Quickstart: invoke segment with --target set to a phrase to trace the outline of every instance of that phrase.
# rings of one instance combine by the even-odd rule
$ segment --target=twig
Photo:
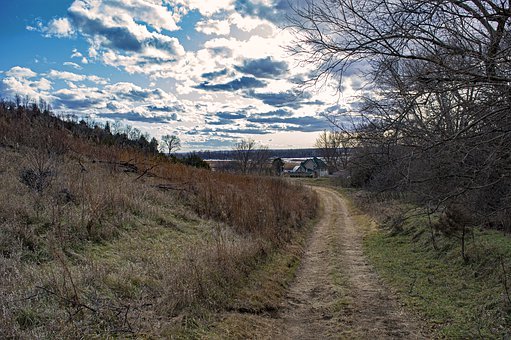
[[[144,170],[143,173],[133,180],[133,182],[134,182],[146,175],[149,171],[157,167],[159,165],[157,164],[154,165]]]
[[[153,186],[155,187],[162,190],[167,190],[184,191],[189,191],[185,188],[182,188],[176,187],[171,184],[161,184]]]
[[[6,301],[6,304],[9,304],[23,301],[30,300],[39,296],[41,294],[38,292],[35,293],[27,297],[16,299],[8,301]]]
[[[93,308],[82,303],[79,303],[70,299],[64,297],[60,295],[53,291],[41,286],[36,286],[36,289],[39,289],[47,293],[55,296],[61,300],[68,303],[73,306],[86,308],[94,313],[97,313],[97,310]]]

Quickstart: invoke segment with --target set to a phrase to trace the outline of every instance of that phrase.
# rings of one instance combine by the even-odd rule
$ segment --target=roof
[[[299,167],[299,163],[285,163],[283,167],[284,170],[292,170],[298,165]]]
[[[312,161],[313,165],[313,169],[311,170],[323,169],[327,169],[327,167],[326,163],[322,160],[316,157],[313,157],[313,158],[305,160],[300,165],[305,167],[305,166],[307,163]]]
[[[321,159],[316,157],[315,158],[314,156],[313,161],[317,164],[318,168],[323,169],[327,169],[328,167],[326,163]]]

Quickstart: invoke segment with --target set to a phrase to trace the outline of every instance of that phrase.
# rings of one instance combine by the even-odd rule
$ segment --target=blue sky
[[[241,138],[252,138],[272,148],[311,147],[319,132],[330,127],[322,113],[343,110],[343,100],[332,86],[302,89],[296,79],[306,79],[312,70],[309,65],[300,65],[284,49],[293,41],[293,31],[284,28],[287,15],[291,14],[287,0],[55,0],[0,1],[0,41],[4,49],[0,61],[0,96],[7,99],[17,94],[48,100],[57,113],[70,113],[100,121],[113,120],[135,127],[158,138],[165,134],[177,134],[182,140],[183,150],[228,149]],[[349,78],[343,85],[349,87]]]

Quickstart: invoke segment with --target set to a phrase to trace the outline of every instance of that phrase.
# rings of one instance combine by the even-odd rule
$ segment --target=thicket
[[[296,34],[296,44],[289,48],[317,69],[311,81],[335,78],[342,82],[348,75],[365,84],[350,112],[330,117],[335,127],[353,147],[349,157],[348,173],[350,185],[365,188],[377,193],[392,192],[424,207],[429,214],[438,212],[444,216],[438,223],[440,229],[450,232],[455,226],[463,236],[467,227],[485,227],[511,232],[511,64],[509,56],[511,51],[511,8],[509,3],[489,0],[457,1],[375,1],[353,2],[339,1],[307,1],[296,7],[293,22]]]

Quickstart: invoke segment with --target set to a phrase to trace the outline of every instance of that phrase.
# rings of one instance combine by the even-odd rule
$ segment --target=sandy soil
[[[275,338],[296,339],[360,338],[367,339],[398,338],[425,338],[415,320],[406,313],[395,297],[385,286],[363,253],[362,239],[365,231],[357,226],[350,216],[344,200],[339,194],[330,189],[316,188],[322,200],[324,210],[323,217],[317,226],[294,283],[290,288],[287,300],[278,317],[283,321],[283,328]]]

